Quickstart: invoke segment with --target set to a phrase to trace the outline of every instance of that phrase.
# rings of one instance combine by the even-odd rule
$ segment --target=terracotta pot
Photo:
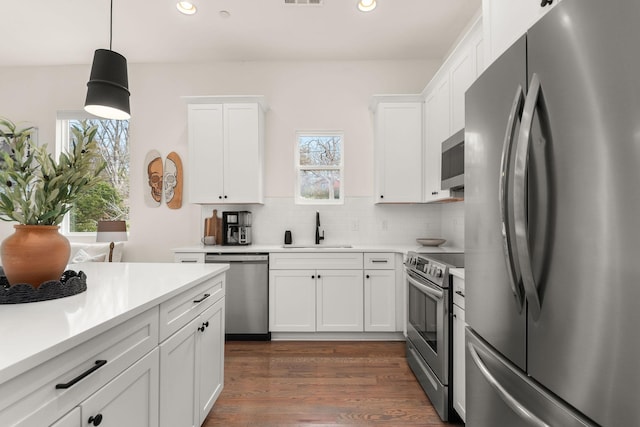
[[[8,281],[12,285],[20,283],[28,283],[38,288],[43,282],[50,280],[59,280],[68,263],[70,252],[70,245],[68,239],[59,233],[59,226],[35,225],[14,225],[15,232],[3,241],[0,247],[0,252],[3,268]]]

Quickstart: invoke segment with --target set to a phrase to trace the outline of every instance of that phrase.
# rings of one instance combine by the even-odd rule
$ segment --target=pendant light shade
[[[87,112],[100,117],[119,120],[125,120],[130,118],[130,113],[127,66],[126,58],[120,54],[111,50],[103,49],[97,49],[95,52],[89,81],[87,84],[88,89],[84,108]]]

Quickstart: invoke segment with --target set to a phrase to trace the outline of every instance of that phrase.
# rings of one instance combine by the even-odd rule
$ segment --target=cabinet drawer
[[[296,253],[271,253],[269,257],[269,268],[273,270],[282,269],[363,269],[363,254],[359,252],[298,252]]]
[[[158,308],[155,307],[57,356],[0,386],[0,417],[3,426],[40,427],[51,424],[123,371],[158,345]]]
[[[159,341],[163,341],[188,323],[218,300],[224,296],[225,288],[224,275],[219,275],[204,282],[176,296],[160,305],[160,334]]]
[[[179,263],[205,263],[205,252],[198,253],[194,252],[195,253],[174,253],[174,262]]]
[[[395,253],[364,253],[364,269],[395,269]]]

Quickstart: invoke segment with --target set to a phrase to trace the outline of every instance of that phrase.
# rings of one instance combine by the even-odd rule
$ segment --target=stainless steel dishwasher
[[[226,273],[226,297],[225,334],[227,340],[270,340],[268,308],[269,303],[268,284],[268,254],[264,253],[206,253],[205,258],[205,263],[230,263],[230,268]]]

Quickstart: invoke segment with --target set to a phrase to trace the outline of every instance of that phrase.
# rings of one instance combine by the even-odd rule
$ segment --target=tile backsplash
[[[270,245],[283,243],[285,230],[291,230],[294,244],[313,244],[315,236],[315,211],[320,212],[321,230],[324,230],[325,239],[323,243],[329,245],[343,244],[362,245],[388,244],[397,245],[413,245],[418,237],[441,237],[448,240],[447,246],[464,247],[464,212],[463,203],[437,204],[401,204],[375,205],[371,197],[347,197],[342,205],[296,205],[293,198],[265,198],[264,205],[203,205],[201,217],[201,231],[203,227],[205,217],[211,217],[213,209],[217,209],[219,217],[223,211],[247,210],[252,212],[252,235],[254,244]]]

